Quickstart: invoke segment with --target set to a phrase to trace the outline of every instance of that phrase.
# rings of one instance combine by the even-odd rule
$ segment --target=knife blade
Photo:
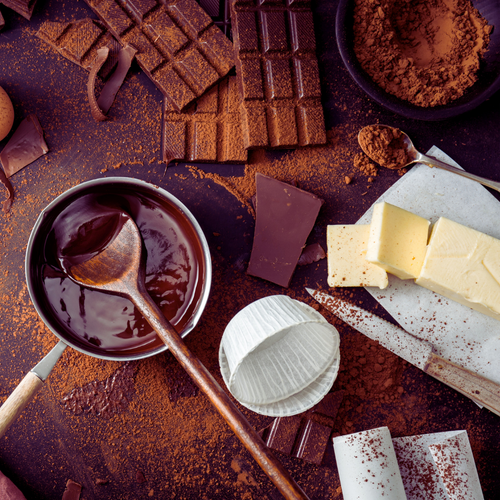
[[[389,350],[443,383],[449,386],[500,416],[500,385],[478,374],[456,364],[436,354],[431,343],[421,340],[397,326],[355,305],[321,291],[306,288],[307,292],[320,304],[353,328],[373,340],[377,341]]]

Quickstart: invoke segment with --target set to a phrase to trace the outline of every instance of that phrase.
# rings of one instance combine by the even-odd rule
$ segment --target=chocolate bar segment
[[[231,34],[231,24],[230,13],[229,0],[197,0],[200,5],[205,11],[213,20],[215,25],[229,38]]]
[[[36,0],[0,0],[0,3],[13,10],[22,16],[29,20],[30,20],[34,9],[35,8]]]
[[[181,111],[191,102],[202,94],[228,73],[234,64],[232,44],[195,0],[85,0],[122,45],[130,44],[137,49],[136,59],[141,67],[168,100],[174,110]]]
[[[269,147],[274,148],[290,148],[300,146],[323,144],[327,141],[323,113],[313,20],[309,1],[274,0],[270,1],[231,0],[232,33],[235,46],[237,74],[241,96],[243,100],[242,112],[245,134],[245,144],[247,148]]]
[[[312,420],[308,420],[299,437],[298,444],[294,456],[315,464],[320,465],[322,461],[332,430],[330,427],[323,425]]]
[[[164,100],[162,131],[162,158],[167,164],[174,160],[180,160],[207,163],[245,163],[247,159],[247,151],[244,146],[239,107],[239,96],[237,88],[236,77],[232,76],[224,79],[181,113],[176,112],[169,100]]]
[[[49,44],[64,57],[88,71],[90,70],[97,56],[97,51],[102,48],[107,47],[109,50],[109,56],[98,75],[105,79],[109,76],[116,64],[118,59],[118,54],[121,48],[120,44],[116,41],[101,22],[88,18],[83,19],[71,22],[56,22],[48,21],[43,23],[40,27],[36,35]]]
[[[247,273],[251,275],[265,279],[287,288],[307,239],[313,227],[323,201],[316,196],[293,186],[264,175],[257,172],[256,177],[256,220],[253,245]]]

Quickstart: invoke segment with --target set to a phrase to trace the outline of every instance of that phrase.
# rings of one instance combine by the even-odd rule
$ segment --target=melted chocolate
[[[85,288],[73,282],[67,275],[68,269],[73,265],[87,260],[105,248],[113,239],[128,216],[139,226],[146,256],[146,289],[178,332],[182,331],[194,314],[201,294],[204,262],[202,248],[190,223],[178,209],[165,200],[161,202],[145,193],[124,190],[123,194],[114,194],[109,187],[107,192],[89,193],[70,202],[53,220],[47,232],[40,261],[40,274],[46,299],[46,305],[59,326],[87,350],[98,352],[104,350],[109,353],[126,355],[132,352],[140,352],[160,346],[162,342],[129,299],[123,297]]]

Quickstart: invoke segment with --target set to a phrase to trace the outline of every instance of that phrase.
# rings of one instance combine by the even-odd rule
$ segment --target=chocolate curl
[[[106,115],[102,112],[99,106],[95,97],[95,85],[98,73],[101,68],[105,62],[109,54],[109,47],[104,47],[97,50],[97,56],[91,68],[87,85],[88,97],[92,116],[97,122],[103,121],[107,119]]]
[[[87,86],[89,102],[92,116],[97,121],[103,121],[107,119],[106,113],[108,112],[130,68],[133,59],[137,51],[133,46],[128,45],[121,49],[118,55],[118,63],[117,68],[104,87],[98,100],[95,97],[95,86],[97,75],[104,64],[109,54],[109,47],[104,47],[97,50],[97,56],[91,68]]]

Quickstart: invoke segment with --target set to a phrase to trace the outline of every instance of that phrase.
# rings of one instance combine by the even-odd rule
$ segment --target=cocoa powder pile
[[[371,160],[386,168],[395,169],[399,169],[403,167],[411,161],[411,157],[408,153],[403,134],[399,129],[391,127],[372,125],[363,128],[360,132],[358,138],[361,147]]]
[[[489,35],[492,29],[468,0],[356,0],[354,19],[354,49],[361,66],[376,83],[387,92],[418,106],[429,107],[444,105],[462,96],[466,90],[476,82],[481,59],[488,47]]]

